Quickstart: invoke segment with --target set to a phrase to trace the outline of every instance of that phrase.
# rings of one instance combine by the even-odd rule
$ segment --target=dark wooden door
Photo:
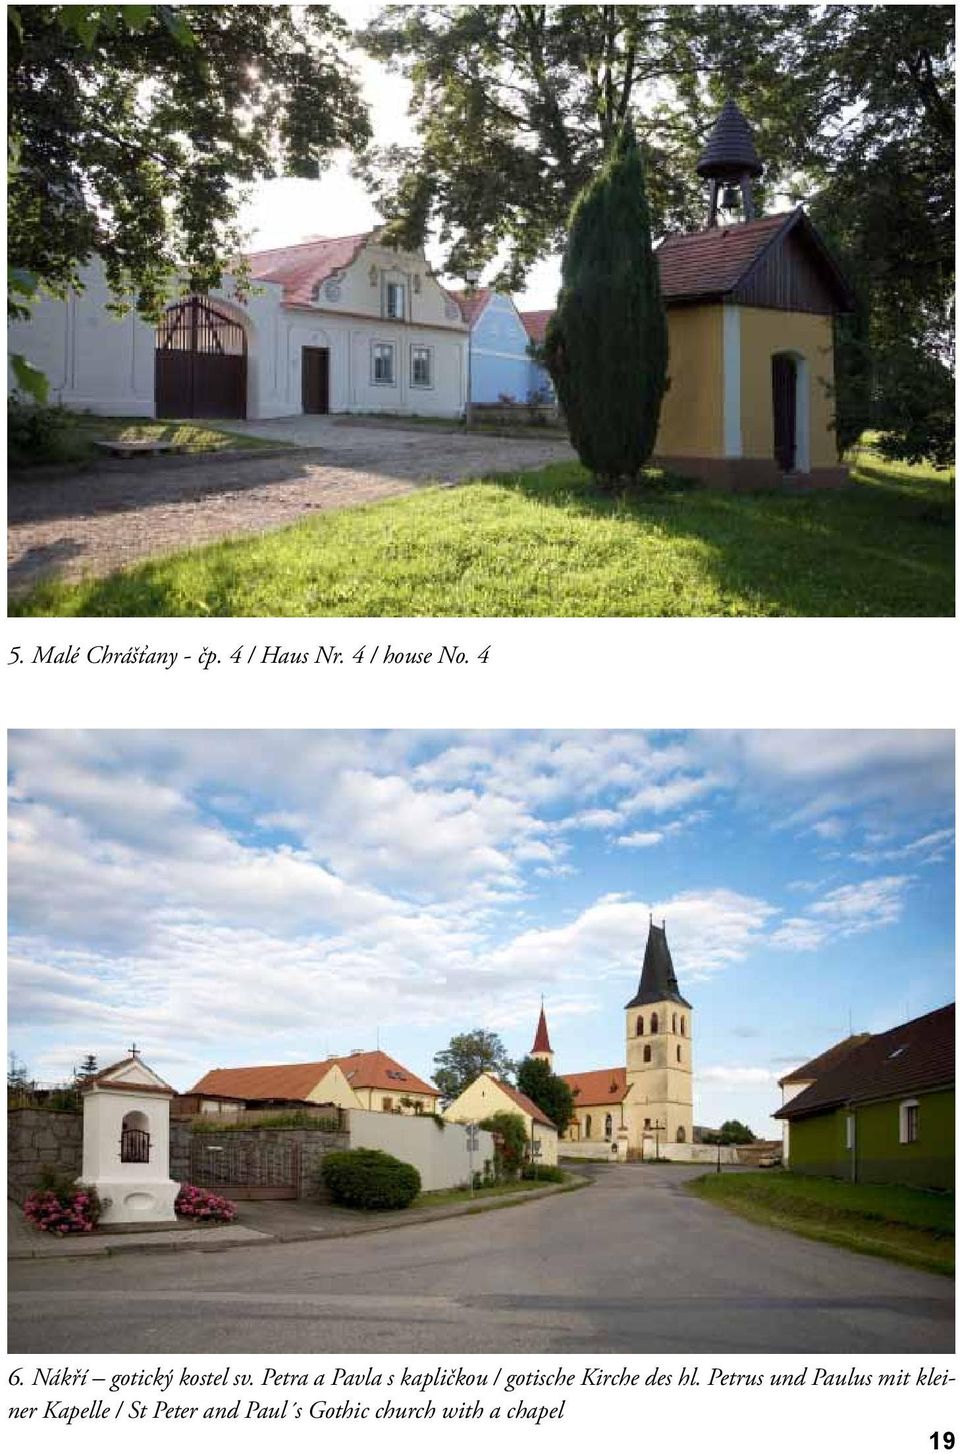
[[[325,348],[303,347],[302,352],[302,408],[304,413],[313,414],[329,414],[329,350]]]
[[[797,371],[796,360],[786,355],[775,355],[772,360],[772,382],[774,429],[774,455],[779,466],[786,472],[794,470],[796,465],[796,411]]]
[[[241,324],[212,305],[207,299],[195,296],[174,305],[167,310],[157,329],[155,355],[155,399],[157,416],[163,418],[246,418],[247,345],[245,332]]]

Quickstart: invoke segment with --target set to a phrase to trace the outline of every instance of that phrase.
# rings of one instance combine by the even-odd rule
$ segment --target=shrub
[[[37,1187],[26,1200],[23,1210],[26,1218],[41,1229],[57,1235],[93,1231],[102,1213],[96,1189],[77,1182],[68,1175],[50,1167],[42,1167]]]
[[[355,1150],[332,1152],[323,1159],[321,1170],[322,1178],[334,1201],[342,1205],[367,1210],[400,1209],[409,1205],[421,1190],[421,1178],[416,1168],[382,1151],[359,1148]]]
[[[73,443],[69,438],[73,416],[67,411],[57,406],[50,407],[26,403],[12,397],[8,402],[8,454],[10,465],[15,466],[60,462],[73,457]]]
[[[521,1175],[523,1180],[531,1180],[558,1183],[565,1181],[565,1174],[558,1166],[546,1165],[526,1164],[522,1169]]]
[[[523,1117],[516,1113],[498,1112],[479,1123],[481,1129],[493,1133],[495,1150],[494,1161],[495,1180],[514,1178],[518,1173],[527,1151],[527,1136]]]
[[[217,1193],[185,1183],[181,1188],[175,1202],[175,1214],[200,1223],[229,1223],[235,1220],[236,1210],[235,1204]]]

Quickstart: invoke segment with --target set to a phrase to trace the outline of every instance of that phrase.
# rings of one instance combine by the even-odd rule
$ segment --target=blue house
[[[460,292],[456,294],[464,318],[471,327],[471,402],[479,404],[500,402],[507,399],[520,403],[527,402],[532,392],[546,391],[551,399],[554,393],[546,372],[530,358],[527,351],[530,339],[522,318],[510,296],[481,288],[470,293]]]

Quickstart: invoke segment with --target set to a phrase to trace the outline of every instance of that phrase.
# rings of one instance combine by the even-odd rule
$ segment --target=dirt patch
[[[150,557],[235,536],[259,534],[290,524],[313,511],[360,505],[403,494],[430,483],[451,483],[496,472],[533,468],[572,456],[567,443],[437,437],[322,423],[304,431],[291,427],[284,442],[314,446],[243,458],[205,457],[143,460],[39,480],[12,479],[9,490],[8,575],[10,594],[24,592],[45,578],[73,580],[102,575]]]

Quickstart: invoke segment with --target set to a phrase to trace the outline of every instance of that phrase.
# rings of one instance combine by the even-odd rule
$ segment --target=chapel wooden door
[[[790,472],[796,468],[797,408],[797,367],[795,359],[788,355],[778,354],[772,358],[772,380],[774,435],[774,453],[777,463],[784,472]]]

